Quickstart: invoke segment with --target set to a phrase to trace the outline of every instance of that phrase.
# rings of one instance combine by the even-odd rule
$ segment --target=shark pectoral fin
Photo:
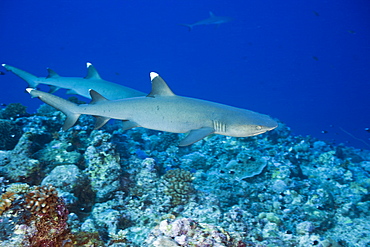
[[[96,120],[95,122],[94,129],[98,129],[105,125],[110,119],[110,118],[99,116],[95,116]]]
[[[191,130],[187,136],[179,143],[179,146],[187,146],[192,144],[200,140],[213,133],[214,133],[215,130],[213,128],[209,127],[203,127],[203,128]]]
[[[133,121],[125,120],[124,120],[122,124],[122,129],[124,130],[133,129],[131,128],[141,127],[140,125]]]
[[[47,93],[51,93],[51,94],[56,92],[56,91],[60,89],[59,87],[49,85],[49,92]]]

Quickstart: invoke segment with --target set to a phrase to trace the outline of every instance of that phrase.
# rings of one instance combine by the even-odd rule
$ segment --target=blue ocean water
[[[85,62],[92,62],[104,79],[146,92],[150,91],[149,72],[156,71],[166,80],[176,94],[214,101],[260,112],[276,118],[290,126],[294,134],[309,135],[336,143],[345,143],[350,146],[369,149],[370,135],[365,129],[370,127],[370,28],[370,4],[364,0],[354,1],[264,1],[115,1],[33,1],[19,0],[15,1],[2,1],[0,11],[1,30],[0,35],[0,62],[15,66],[38,76],[47,76],[46,67],[50,67],[63,76],[86,76]],[[34,112],[42,102],[24,93],[27,83],[1,68],[5,75],[0,75],[0,102],[5,104],[19,102],[27,106],[29,112]],[[219,25],[195,26],[192,31],[178,24],[195,22],[209,17],[209,10],[216,15],[232,17],[234,21]],[[57,94],[67,97],[62,90]]]

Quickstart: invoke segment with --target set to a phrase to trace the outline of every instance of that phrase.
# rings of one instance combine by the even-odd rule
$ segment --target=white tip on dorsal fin
[[[150,72],[150,76],[152,84],[152,91],[147,96],[147,97],[166,96],[173,96],[175,95],[172,91],[168,86],[166,82],[160,77],[158,73],[154,72]]]
[[[104,101],[108,101],[108,99],[107,99],[103,96],[94,90],[93,89],[89,89],[90,97],[91,95],[92,101],[91,100],[90,104],[93,104]]]
[[[101,79],[101,78],[97,71],[93,65],[91,63],[87,62],[87,66],[88,72],[85,78],[86,79]]]
[[[159,76],[159,74],[155,72],[150,72],[150,78],[152,82],[154,78],[158,76]]]
[[[26,88],[26,91],[29,93],[33,90],[35,89],[31,88]]]
[[[49,75],[45,78],[53,78],[60,77],[55,71],[49,68],[47,68],[48,74]]]

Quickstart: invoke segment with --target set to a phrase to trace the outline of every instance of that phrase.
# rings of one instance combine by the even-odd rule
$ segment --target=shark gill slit
[[[221,133],[226,132],[226,124],[225,124],[221,122],[216,120],[212,120],[214,130],[216,131],[214,132],[218,132]]]

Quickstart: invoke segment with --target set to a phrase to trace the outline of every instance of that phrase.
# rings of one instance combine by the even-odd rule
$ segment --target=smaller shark
[[[78,105],[54,95],[30,88],[26,90],[33,97],[37,97],[44,102],[63,112],[66,116],[66,120],[62,129],[66,130],[74,125],[81,114],[92,115],[96,117],[95,128],[100,128],[111,119],[116,119],[123,120],[123,129],[129,129],[137,127],[142,127],[150,129],[175,133],[189,133],[179,144],[179,146],[187,146],[198,141],[211,134],[239,137],[255,136],[274,129],[278,126],[278,123],[266,115],[243,109],[204,100],[179,96],[175,95],[164,80],[156,72],[151,72],[152,91],[145,97],[135,97],[109,101],[94,90],[90,90],[92,100],[90,104],[86,104]]]
[[[230,17],[217,16],[212,13],[214,12],[209,11],[210,17],[206,19],[196,22],[192,24],[179,24],[188,27],[190,32],[192,30],[194,26],[207,25],[218,25],[232,21],[232,18]]]
[[[23,79],[28,83],[30,88],[36,88],[40,84],[50,85],[50,93],[54,93],[61,88],[68,89],[67,94],[75,94],[80,95],[87,98],[90,98],[89,90],[92,89],[98,91],[105,97],[111,100],[115,100],[125,98],[142,96],[146,95],[145,93],[114,83],[107,81],[102,79],[95,68],[91,63],[87,63],[87,68],[88,72],[85,78],[75,77],[65,77],[59,76],[56,72],[49,68],[47,68],[48,72],[49,73],[47,77],[38,77],[27,72],[12,66],[5,64],[1,64],[5,69],[12,72],[16,75]]]

